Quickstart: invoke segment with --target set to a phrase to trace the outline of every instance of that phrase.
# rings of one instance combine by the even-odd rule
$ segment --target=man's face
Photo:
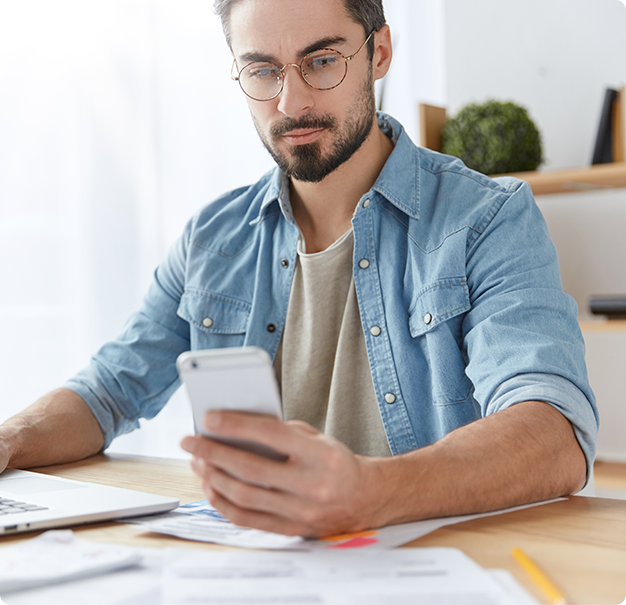
[[[353,156],[368,137],[375,122],[375,106],[371,63],[366,46],[349,63],[348,73],[342,84],[335,89],[322,91],[310,87],[302,78],[297,67],[286,67],[283,92],[275,99],[263,102],[247,99],[253,120],[262,141],[281,169],[289,176],[301,181],[319,182]],[[280,66],[293,63],[299,64],[306,52],[322,47],[330,47],[348,56],[356,52],[366,38],[362,26],[350,19],[343,2],[335,0],[244,0],[233,8],[230,19],[233,51],[239,68],[261,57]]]

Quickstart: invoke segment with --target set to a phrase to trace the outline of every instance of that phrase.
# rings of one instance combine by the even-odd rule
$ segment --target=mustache
[[[327,128],[331,129],[335,127],[337,122],[335,118],[331,116],[317,116],[308,115],[298,118],[287,118],[276,124],[271,127],[270,133],[273,138],[277,138],[297,129],[312,129]]]

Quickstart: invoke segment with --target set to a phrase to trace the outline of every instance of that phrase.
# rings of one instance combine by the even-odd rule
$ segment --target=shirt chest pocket
[[[234,347],[243,346],[247,330],[251,307],[248,303],[219,295],[214,295],[206,292],[186,291],[182,296],[177,313],[180,317],[190,324],[191,350]]]
[[[437,280],[425,288],[419,293],[410,310],[409,327],[411,335],[427,360],[433,404],[447,404],[465,402],[473,391],[472,384],[465,372],[467,361],[467,355],[463,345],[463,335],[462,324],[464,315],[470,308],[469,291],[466,281],[457,278]]]

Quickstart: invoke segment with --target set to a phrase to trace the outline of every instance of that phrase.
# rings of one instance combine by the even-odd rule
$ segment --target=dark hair
[[[386,22],[383,7],[383,0],[342,0],[351,18],[356,22],[362,25],[365,35],[369,35],[373,31],[377,31],[384,26]],[[230,17],[231,11],[235,4],[241,2],[241,0],[214,0],[214,10],[220,19],[227,42],[231,46]],[[374,40],[372,37],[367,45],[369,53],[370,59],[373,57],[374,47]]]

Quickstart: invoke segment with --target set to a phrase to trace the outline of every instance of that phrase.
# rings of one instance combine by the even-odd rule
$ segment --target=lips
[[[312,143],[320,137],[326,129],[324,128],[306,128],[302,129],[294,129],[282,135],[285,141],[292,145],[300,145]]]
[[[270,127],[270,134],[273,141],[277,144],[283,142],[292,146],[297,146],[309,144],[317,140],[327,131],[332,131],[337,129],[337,119],[330,115],[320,114],[308,114],[297,118],[286,117]]]

